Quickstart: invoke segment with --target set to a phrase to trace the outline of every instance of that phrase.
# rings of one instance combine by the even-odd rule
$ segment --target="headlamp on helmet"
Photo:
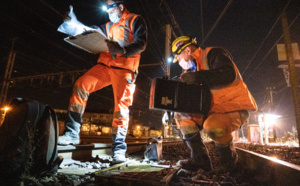
[[[123,4],[123,1],[119,1],[115,3],[110,5],[104,5],[102,6],[102,10],[106,11],[110,9],[111,8],[113,8],[119,6],[121,4]]]
[[[167,58],[167,62],[170,63],[174,60],[173,57],[174,56],[171,56]]]

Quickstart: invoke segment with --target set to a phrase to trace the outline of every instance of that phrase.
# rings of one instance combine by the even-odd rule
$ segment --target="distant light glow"
[[[275,127],[276,122],[277,121],[275,120],[282,116],[274,114],[268,113],[263,113],[258,115],[258,119],[260,131],[260,144],[271,144],[269,143],[269,139],[270,129],[274,127]],[[275,140],[275,137],[274,138]]]
[[[269,125],[273,125],[276,119],[280,118],[281,116],[279,115],[267,113],[268,114],[263,114],[260,116],[263,120],[264,123]]]
[[[172,57],[168,57],[167,60],[167,62],[171,63],[173,60],[173,58]]]
[[[93,125],[92,123],[91,128],[90,130],[93,131],[97,131],[98,130],[98,126],[97,125]]]
[[[5,113],[12,108],[6,106],[0,109],[4,111],[4,113]]]
[[[107,134],[111,133],[111,128],[109,127],[102,127],[102,132],[103,134]]]
[[[83,124],[82,127],[82,129],[80,130],[85,131],[90,131],[90,125],[88,124]]]
[[[281,117],[281,116],[273,114],[266,114],[265,118],[266,117],[265,119],[268,121],[273,121],[280,117]]]

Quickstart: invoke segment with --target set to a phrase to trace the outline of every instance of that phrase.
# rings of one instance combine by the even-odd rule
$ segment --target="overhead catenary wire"
[[[272,47],[270,49],[262,59],[259,64],[258,64],[252,72],[248,77],[247,80],[249,80],[254,73],[260,66],[262,63],[271,52],[279,42],[282,38],[283,36],[283,34],[282,34]],[[293,24],[299,17],[300,16],[300,12],[290,24],[288,28],[290,28]]]
[[[45,22],[49,25],[54,28],[56,28],[56,25],[55,25],[46,19],[44,18],[34,11],[31,11],[33,10],[27,7],[29,6],[27,6],[21,1],[17,1],[17,3],[18,3],[26,9],[26,11],[30,12],[35,15],[43,21]]]
[[[204,44],[217,25],[223,17],[226,12],[229,8],[233,1],[234,0],[229,0],[229,1],[222,11],[217,19],[209,31],[206,35],[204,39],[202,41],[200,45],[200,46],[204,46]]]
[[[200,22],[201,26],[201,39],[203,42],[204,38],[204,26],[203,11],[203,0],[200,0],[200,20],[201,24]]]
[[[52,45],[57,48],[61,50],[65,51],[70,54],[87,63],[89,62],[85,60],[85,59],[70,51],[61,46],[55,42],[54,42],[51,40],[50,40],[44,36],[42,36],[42,35],[31,28],[28,27],[17,21],[11,17],[8,16],[4,14],[3,13],[0,17],[1,18],[5,18],[3,19],[10,20],[12,25],[13,23],[15,26],[20,28],[25,32],[31,35],[36,38],[40,39],[42,41],[46,42],[48,44]]]
[[[167,2],[165,1],[167,0],[162,0],[162,2],[165,6],[168,13],[171,19],[172,25],[172,27],[178,31],[181,36],[183,35],[183,33],[180,27],[176,21],[176,20],[173,13],[170,8]],[[176,33],[173,32],[174,37],[177,38],[177,37]]]
[[[153,28],[152,27],[151,23],[149,26],[150,30],[150,32],[151,32],[154,39],[155,44],[157,45],[157,49],[159,49],[159,44],[158,43],[155,35],[153,34],[155,33]],[[147,12],[144,5],[143,0],[139,1],[141,2],[144,13],[145,11],[146,18],[148,21],[149,23],[150,20],[147,15]],[[165,56],[161,53],[160,49],[159,52],[158,52],[161,57],[161,59],[163,59],[165,58],[161,56]]]
[[[280,14],[274,23],[270,30],[265,37],[256,51],[252,57],[250,61],[247,65],[245,69],[243,70],[242,75],[244,74],[252,63],[255,58],[259,52],[266,40],[269,36],[275,27],[279,20],[281,16]],[[286,5],[283,10],[284,11],[286,10],[291,1],[292,0],[289,0],[289,1]]]
[[[49,67],[57,70],[61,70],[65,71],[65,68],[67,65],[69,70],[70,68],[75,70],[74,66],[70,65],[69,65],[66,63],[61,63],[65,65],[63,66],[60,64],[53,64],[53,63],[37,57],[27,54],[25,54],[25,53],[18,50],[17,52],[16,50],[17,54],[19,54],[29,59],[31,63],[35,63],[39,65],[42,63],[47,65],[46,68],[50,68]]]
[[[58,15],[63,18],[66,17],[58,11],[49,4],[43,0],[41,0],[39,1],[43,3],[41,4],[44,4],[46,6]]]
[[[0,17],[5,19],[5,21],[9,21],[10,23],[18,28],[20,28],[25,32],[40,40],[49,44],[62,51],[65,51],[72,56],[76,57],[77,58],[81,61],[85,62],[85,64],[86,64],[90,63],[84,58],[64,47],[63,47],[52,40],[48,39],[38,32],[24,25],[24,23],[22,23],[16,20],[11,16],[6,16],[8,15],[4,14]],[[51,24],[45,19],[37,13],[31,11],[31,13],[35,15],[48,24],[48,25],[53,26],[53,24]],[[42,1],[43,3],[49,5],[46,7],[53,9],[55,9],[54,8],[44,1]],[[56,9],[55,11],[56,13],[61,15],[62,16]],[[22,6],[24,6],[25,7],[27,5],[22,4]],[[28,9],[28,7],[25,8]]]

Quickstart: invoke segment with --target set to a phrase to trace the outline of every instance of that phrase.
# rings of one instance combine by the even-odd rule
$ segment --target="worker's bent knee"
[[[220,144],[226,144],[230,142],[231,142],[232,138],[232,134],[225,130],[225,129],[219,128],[221,129],[204,129],[205,133],[207,133],[207,134],[215,143]]]
[[[208,129],[205,129],[205,131],[209,137],[213,140],[219,139],[220,138],[226,135],[226,131],[223,129],[216,129],[212,130]]]

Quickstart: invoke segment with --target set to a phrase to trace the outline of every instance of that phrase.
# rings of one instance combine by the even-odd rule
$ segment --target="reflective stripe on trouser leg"
[[[126,137],[127,133],[129,117],[129,111],[127,108],[127,111],[120,112],[115,112],[114,115],[112,130],[112,147],[113,157],[120,156],[125,156],[126,151],[127,149],[127,145],[125,142]],[[117,124],[118,124],[118,126],[114,126]]]
[[[206,147],[202,140],[201,136],[199,132],[198,127],[197,125],[201,125],[203,122],[203,115],[192,114],[182,113],[175,113],[175,120],[177,125],[180,130],[186,141],[185,141],[187,145],[191,151],[191,160],[189,160],[181,162],[182,167],[187,169],[195,167],[201,168],[208,171],[212,169],[211,161]]]
[[[112,125],[114,127],[125,127],[127,128],[129,120],[129,111],[128,107],[132,105],[133,99],[133,95],[135,91],[135,87],[133,73],[127,70],[117,69],[111,69],[110,73],[111,77],[113,90],[114,94],[115,107],[114,110],[114,117]]]
[[[128,107],[132,104],[134,91],[135,91],[135,84],[133,84],[133,73],[126,70],[116,69],[111,69],[110,74],[111,76],[114,95],[115,106],[114,111],[114,118],[112,124],[112,151],[114,157],[121,156],[125,156],[126,150],[127,150],[127,146],[125,142],[127,131],[129,120],[129,111]],[[131,82],[127,81],[128,78]]]
[[[76,81],[73,90],[72,96],[70,100],[70,104],[69,109],[74,109],[73,112],[77,112],[81,114],[83,114],[84,110],[86,106],[89,95],[91,93],[111,84],[111,82],[109,74],[109,68],[105,66],[101,65],[98,64],[93,67],[77,80]]]
[[[231,144],[233,138],[232,133],[234,131],[238,129],[241,125],[242,124],[240,114],[239,112],[232,112],[228,113],[213,113],[208,116],[203,125],[203,127],[205,131],[212,140],[214,140],[215,144],[219,146],[227,146]]]
[[[73,88],[72,96],[70,100],[69,106],[67,114],[65,121],[65,133],[66,135],[78,138],[79,136],[81,126],[82,122],[82,115],[84,111],[89,94],[83,90],[75,84]],[[81,104],[76,104],[79,103]]]
[[[66,126],[65,132],[66,134],[74,137],[78,137],[79,135],[80,129],[82,122],[82,116],[84,112],[89,95],[89,94],[106,86],[110,84],[111,84],[108,71],[109,68],[106,67],[101,65],[97,65],[93,67],[76,81],[73,90],[69,105],[67,116],[65,122],[65,128]]]
[[[192,114],[182,113],[175,113],[174,117],[178,128],[180,129],[182,135],[185,136],[190,134],[199,132],[197,126],[197,125],[201,125],[203,120],[203,116],[201,115]]]

